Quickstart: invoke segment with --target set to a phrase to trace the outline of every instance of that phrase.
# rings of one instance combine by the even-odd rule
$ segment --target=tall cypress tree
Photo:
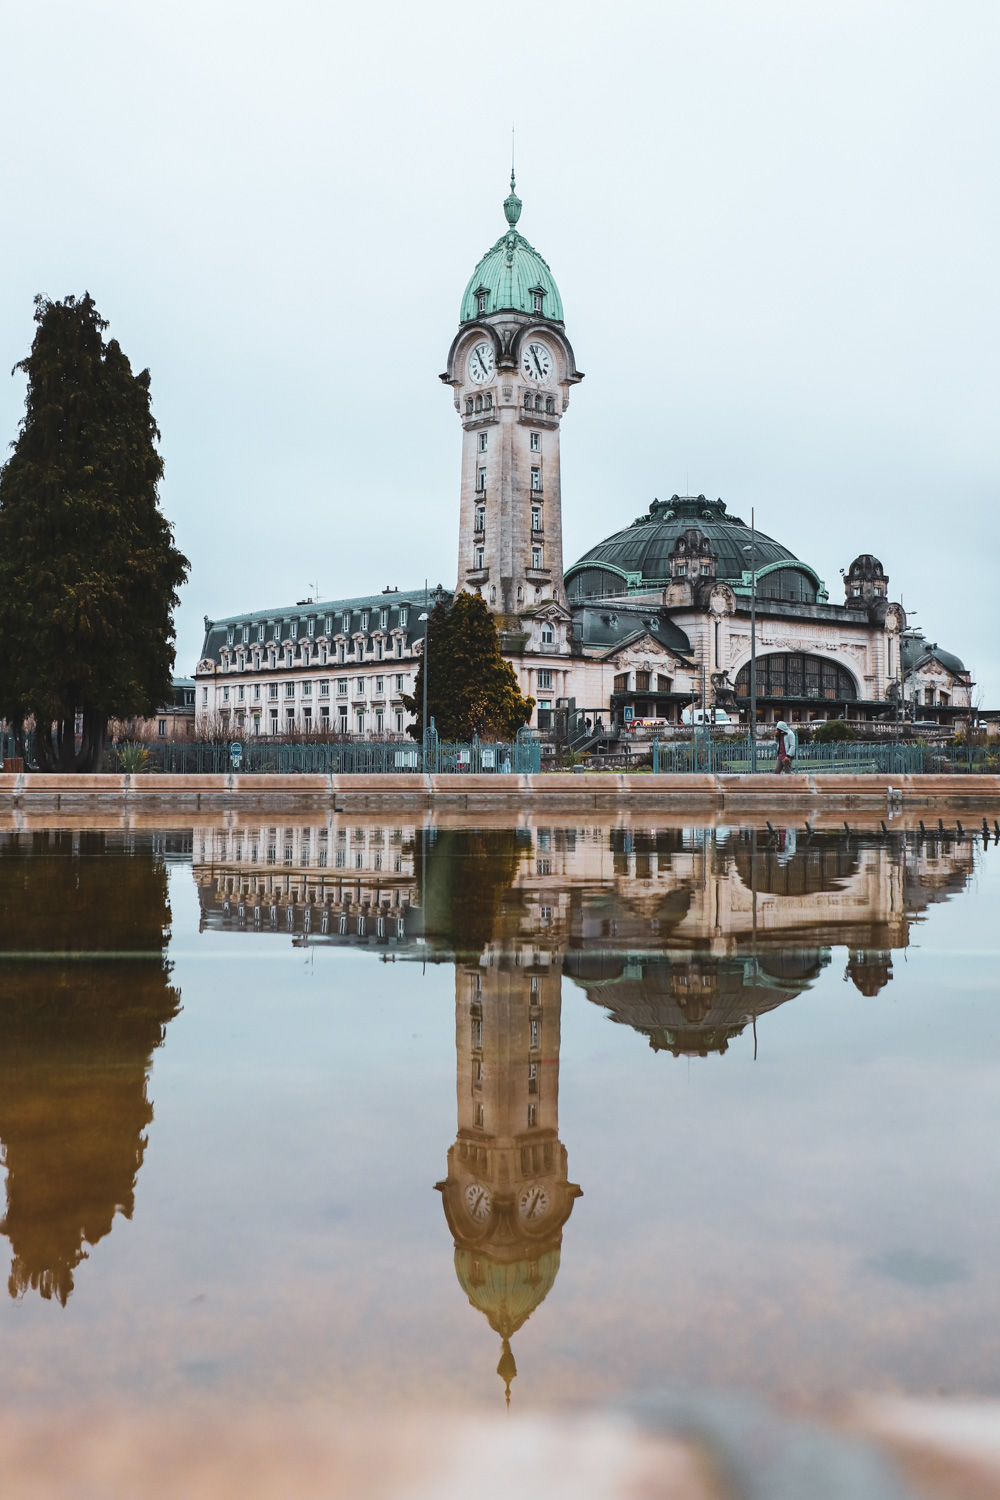
[[[447,741],[469,741],[475,736],[488,739],[512,740],[518,729],[529,722],[535,699],[522,697],[513,668],[503,658],[495,619],[478,593],[458,592],[447,612],[442,602],[437,604],[428,623],[429,633],[428,717],[434,719],[439,736]],[[418,717],[409,732],[415,739],[422,735],[423,682],[424,662],[417,672],[413,697],[403,699],[407,709]]]
[[[135,374],[116,340],[104,341],[106,325],[89,294],[59,302],[35,298],[36,333],[29,356],[14,368],[28,375],[26,407],[12,455],[0,471],[0,715],[17,726],[34,717],[36,758],[42,769],[98,770],[109,718],[148,715],[169,698],[174,654],[173,611],[190,564],[173,545],[172,529],[158,508],[157,488],[164,466],[155,444],[160,435],[151,413],[149,372]],[[82,742],[75,741],[76,716],[82,717]]]

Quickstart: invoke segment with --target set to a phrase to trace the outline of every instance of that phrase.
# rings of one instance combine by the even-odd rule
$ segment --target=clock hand
[[[543,373],[536,348],[532,348],[532,353],[539,376],[543,378]]]
[[[484,374],[488,376],[489,372],[481,352],[477,350],[477,357]]]

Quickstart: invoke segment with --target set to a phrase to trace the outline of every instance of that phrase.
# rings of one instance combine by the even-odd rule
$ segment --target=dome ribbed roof
[[[542,291],[542,314],[548,320],[563,321],[561,297],[547,262],[515,228],[521,209],[521,200],[516,196],[512,172],[510,194],[503,204],[509,228],[478,263],[468,283],[461,305],[460,322],[470,321],[479,316],[477,293],[484,290],[487,294],[485,314],[512,310],[530,314],[535,311],[533,292]]]
[[[710,501],[702,496],[672,497],[669,502],[653,501],[648,515],[640,517],[629,527],[610,536],[582,556],[566,573],[567,584],[575,572],[583,568],[608,565],[622,572],[641,575],[643,583],[661,584],[669,578],[669,556],[683,532],[695,527],[708,538],[717,557],[717,578],[740,585],[744,572],[751,569],[750,554],[743,549],[751,543],[751,530],[741,518],[728,514],[722,500]],[[760,531],[755,530],[757,572],[778,563],[788,562],[804,570],[819,581],[813,569],[796,558],[790,550]]]
[[[560,1250],[556,1248],[540,1255],[537,1261],[496,1262],[486,1254],[455,1248],[455,1266],[457,1277],[471,1304],[486,1316],[492,1328],[504,1339],[512,1337],[545,1298],[555,1282],[560,1263]],[[478,1275],[473,1275],[473,1264],[478,1268]]]

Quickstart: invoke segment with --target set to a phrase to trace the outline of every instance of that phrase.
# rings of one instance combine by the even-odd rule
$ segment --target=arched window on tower
[[[474,410],[474,401],[471,396],[466,398],[466,406],[467,414],[472,414]]]
[[[545,409],[547,414],[554,414],[554,400],[551,396],[546,398]]]
[[[524,410],[531,410],[532,406],[532,396],[530,391],[525,391],[524,396]]]

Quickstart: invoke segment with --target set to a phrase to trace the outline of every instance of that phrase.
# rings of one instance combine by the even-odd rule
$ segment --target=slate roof
[[[315,619],[315,637],[325,636],[325,617],[333,616],[333,634],[340,634],[344,612],[358,616],[366,610],[371,617],[384,608],[390,609],[389,630],[398,628],[400,608],[408,608],[406,634],[409,642],[422,639],[425,629],[418,616],[433,606],[439,596],[438,590],[420,588],[373,594],[343,599],[304,601],[271,609],[240,612],[213,621],[206,618],[201,658],[218,661],[230,628],[238,629],[244,625],[273,627],[276,623],[283,625],[281,640],[289,638],[288,626],[296,621],[298,640],[308,639],[308,619]],[[351,621],[352,632],[360,629],[359,618]],[[268,629],[267,640],[273,639],[273,629]],[[452,596],[444,591],[439,592],[447,600]],[[369,630],[377,627],[370,619]]]
[[[687,635],[668,617],[660,613],[655,607],[634,605],[623,599],[611,601],[595,601],[572,606],[575,640],[586,648],[612,650],[640,637],[647,632],[669,649],[685,657],[690,656],[691,648]]]
[[[919,669],[934,659],[950,671],[957,674],[965,674],[968,670],[957,656],[940,648],[937,644],[928,642],[923,636],[912,631],[908,631],[901,637],[901,657],[904,673]]]

